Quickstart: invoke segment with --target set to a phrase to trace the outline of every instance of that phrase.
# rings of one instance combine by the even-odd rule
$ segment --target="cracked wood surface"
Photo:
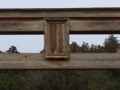
[[[2,53],[4,54],[0,54],[0,69],[120,69],[120,57],[119,53],[71,53],[70,55],[70,59],[68,60],[58,59],[60,60],[50,60],[44,59],[44,54],[37,53],[39,54],[33,53],[28,53],[18,54],[20,53],[16,54],[6,54]]]

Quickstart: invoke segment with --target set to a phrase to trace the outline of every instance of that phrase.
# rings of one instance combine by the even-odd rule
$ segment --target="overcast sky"
[[[0,8],[86,8],[105,7],[120,7],[120,0],[0,0]],[[44,47],[44,44],[43,35],[0,35],[0,42],[1,42],[0,46],[0,50],[2,51],[6,51],[9,47],[13,45],[16,46],[19,52],[25,52],[32,53],[30,52],[36,53],[40,52]],[[103,44],[105,38],[109,36],[107,35],[95,35],[91,34],[93,35],[71,35],[70,38],[70,44],[73,41],[77,42],[80,46],[81,45],[83,41],[88,42],[90,44]],[[114,35],[117,36],[120,41],[120,35]]]

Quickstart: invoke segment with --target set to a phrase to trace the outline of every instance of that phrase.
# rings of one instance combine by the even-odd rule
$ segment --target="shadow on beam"
[[[70,31],[70,34],[120,34],[120,31]]]
[[[45,33],[42,31],[0,31],[0,35],[40,35]]]
[[[2,31],[1,30],[0,35],[42,35],[45,33],[42,31]],[[120,31],[70,31],[70,34],[120,34]]]

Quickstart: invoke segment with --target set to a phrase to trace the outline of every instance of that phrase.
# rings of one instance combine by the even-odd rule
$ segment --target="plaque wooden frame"
[[[45,21],[45,25],[44,38],[45,43],[44,47],[45,51],[45,58],[65,58],[65,59],[69,58],[69,19],[67,18],[45,18],[44,21]]]

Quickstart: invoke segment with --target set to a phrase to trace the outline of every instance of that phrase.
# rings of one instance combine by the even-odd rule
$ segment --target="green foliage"
[[[117,90],[118,86],[119,85],[117,81],[112,78],[112,74],[106,70],[47,70],[47,71],[40,70],[38,71],[28,71],[30,72],[25,74],[28,74],[26,78],[30,78],[26,81],[30,83],[26,85],[29,86],[27,90]]]
[[[120,45],[119,40],[116,39],[118,38],[113,36],[115,35],[109,35],[109,37],[105,39],[104,43],[105,51],[106,52],[112,53],[116,52],[117,49]]]
[[[105,51],[105,50],[104,46],[98,45],[96,45],[92,44],[89,50],[89,53],[104,53]]]
[[[118,38],[113,36],[115,35],[109,35],[109,37],[105,39],[105,42],[104,40],[103,46],[99,45],[96,45],[92,44],[91,47],[88,43],[84,42],[83,42],[81,46],[76,43],[77,42],[72,42],[72,44],[70,46],[70,52],[73,53],[106,53],[104,52],[111,53],[115,53],[118,48],[120,47],[120,43],[118,39],[116,39]]]
[[[86,53],[89,52],[89,44],[84,42],[83,43],[81,47],[81,51],[82,53]]]
[[[6,74],[0,74],[0,90],[25,90],[24,86],[25,84],[23,78],[24,77],[20,74],[16,75]]]
[[[12,46],[5,52],[10,53],[20,53],[16,50],[18,49],[14,46]]]
[[[115,79],[112,79],[111,73],[110,73],[106,70],[92,70],[89,72],[90,78],[88,78],[88,90],[115,90],[115,87],[117,84],[118,83],[113,80]]]
[[[70,52],[73,53],[79,53],[80,51],[80,47],[76,42],[72,42],[72,44],[70,46]]]

